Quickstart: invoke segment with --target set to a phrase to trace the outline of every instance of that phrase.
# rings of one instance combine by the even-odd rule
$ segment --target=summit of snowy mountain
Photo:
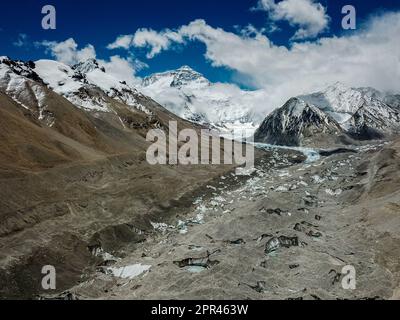
[[[256,123],[262,119],[256,117],[254,111],[254,102],[260,94],[259,92],[245,91],[234,85],[218,83],[212,83],[200,73],[187,66],[183,66],[178,69],[161,73],[157,73],[147,77],[142,81],[142,85],[140,91],[151,97],[171,111],[184,119],[212,127],[224,132],[229,132],[237,128],[242,128],[254,132]]]
[[[368,108],[382,108],[382,103],[387,104],[391,99],[395,101],[394,97],[370,87],[358,88],[352,88],[340,82],[338,82],[328,87],[323,91],[306,95],[299,96],[299,98],[317,106],[322,110],[328,113],[340,123],[346,123],[361,107]]]
[[[298,96],[299,98],[317,106],[322,110],[328,113],[340,123],[342,123],[350,119],[351,115],[355,113],[363,103],[363,99],[366,95],[362,92],[349,87],[340,82],[338,82],[330,86],[323,91],[307,95]]]
[[[105,73],[105,68],[100,66],[97,60],[93,58],[89,59],[85,60],[87,61],[80,62],[73,66],[72,65],[72,69],[73,69],[84,74],[86,74],[94,70],[99,69],[103,72]]]
[[[177,69],[179,72],[179,70],[182,71],[190,71],[195,72],[194,69],[193,70],[190,66],[186,65],[184,65]]]
[[[176,121],[184,127],[193,126],[169,112],[153,100],[103,70],[101,64],[94,60],[89,60],[74,66],[69,66],[63,63],[51,60],[41,60],[34,62],[15,61],[5,57],[0,57],[0,98],[2,102],[2,117],[12,120],[9,126],[22,128],[21,135],[24,144],[27,136],[24,127],[33,128],[34,134],[39,134],[30,138],[39,144],[31,149],[27,150],[29,159],[44,159],[50,151],[49,163],[58,158],[81,157],[81,150],[85,156],[93,157],[97,153],[89,148],[93,148],[104,154],[125,152],[129,150],[146,150],[146,135],[149,129],[157,129],[166,130],[170,121]],[[18,137],[19,131],[8,135],[13,139]],[[59,137],[63,142],[53,145]],[[51,136],[56,135],[55,141]],[[79,152],[74,151],[77,146]]]
[[[317,107],[298,98],[291,98],[285,105],[271,113],[264,121],[257,130],[254,137],[255,141],[270,144],[295,146],[312,145],[317,146],[328,143],[335,144],[343,139],[344,133],[339,124]]]
[[[190,67],[185,65],[175,70],[168,71],[160,73],[156,73],[149,76],[143,79],[142,84],[143,87],[156,86],[166,86],[180,88],[186,86],[207,86],[211,83],[200,73],[194,70]]]
[[[172,86],[170,87],[175,87],[180,88],[184,86],[194,86],[192,85],[201,86],[208,86],[212,84],[201,74],[202,73],[197,72],[188,66],[182,66],[181,68],[177,69],[175,74],[174,75],[173,80],[170,85]]]
[[[322,110],[338,121],[345,130],[354,137],[365,139],[380,138],[386,134],[398,131],[400,118],[399,113],[397,109],[399,100],[396,99],[396,95],[387,94],[370,87],[358,88],[352,88],[338,82],[324,90],[324,91],[302,96],[300,98],[319,107]]]

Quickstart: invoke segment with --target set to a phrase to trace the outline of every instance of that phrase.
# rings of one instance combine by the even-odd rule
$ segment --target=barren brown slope
[[[142,103],[153,112],[151,117],[124,104],[111,100],[115,113],[88,112],[78,108],[62,97],[45,88],[44,108],[32,103],[28,109],[17,103],[4,94],[0,92],[0,145],[0,298],[15,298],[32,297],[40,291],[41,267],[47,264],[56,266],[58,274],[58,289],[63,290],[78,282],[85,269],[92,267],[97,260],[90,251],[94,248],[106,247],[110,252],[123,252],[125,246],[134,246],[152,227],[150,222],[163,222],[190,206],[195,195],[216,177],[233,168],[233,166],[150,166],[145,159],[145,153],[149,143],[144,139],[148,130],[158,126],[168,132],[168,121],[177,120],[179,128],[200,128],[176,117],[151,100],[144,97]]]
[[[15,102],[0,92],[0,168],[16,168],[37,169],[50,167],[70,161],[82,159],[79,151],[71,147],[52,136],[47,128],[42,128],[38,122],[31,121],[26,118],[23,113],[23,108],[18,106]]]

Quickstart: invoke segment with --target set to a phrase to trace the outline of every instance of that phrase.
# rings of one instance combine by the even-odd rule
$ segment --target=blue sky
[[[257,6],[257,0],[213,0],[190,1],[186,0],[133,1],[121,0],[106,1],[102,0],[70,1],[51,0],[41,1],[30,1],[9,1],[2,3],[0,14],[0,55],[7,55],[14,59],[31,60],[52,57],[41,47],[36,47],[34,43],[46,40],[60,42],[72,37],[81,48],[89,44],[94,46],[99,59],[107,59],[114,54],[123,57],[133,56],[149,66],[138,72],[137,76],[144,76],[150,73],[173,69],[186,64],[201,72],[212,81],[236,82],[245,87],[252,87],[251,80],[247,85],[243,73],[239,82],[237,75],[238,71],[228,65],[213,67],[210,60],[205,58],[206,44],[200,41],[191,41],[189,45],[173,45],[151,59],[147,59],[148,47],[133,47],[128,50],[122,48],[111,50],[106,47],[120,35],[133,34],[140,28],[147,28],[159,31],[168,28],[174,30],[197,19],[204,19],[209,26],[222,29],[227,32],[236,33],[250,24],[259,30],[271,25],[271,17],[267,12],[250,10]],[[340,36],[351,31],[344,31],[341,27],[341,7],[346,4],[353,4],[357,10],[357,18],[360,25],[372,15],[384,12],[400,10],[400,0],[373,0],[316,0],[327,9],[326,14],[330,17],[329,28],[314,37],[297,41],[314,41],[320,37]],[[283,19],[274,21],[279,30],[272,33],[263,32],[275,45],[291,46],[291,38],[300,26],[292,25]],[[42,30],[41,25],[41,7],[46,4],[53,4],[57,10],[57,30]],[[23,46],[15,46],[21,34],[26,35]]]

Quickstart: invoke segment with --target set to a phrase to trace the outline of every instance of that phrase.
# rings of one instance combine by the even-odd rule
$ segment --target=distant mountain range
[[[323,91],[290,99],[285,105],[268,115],[256,132],[255,141],[276,144],[303,146],[331,146],[352,143],[358,140],[364,140],[381,139],[400,132],[400,96],[382,93],[372,88],[350,88],[341,83],[336,83]]]
[[[43,125],[60,130],[81,140],[86,135],[82,133],[82,119],[71,122],[74,117],[91,119],[83,126],[98,138],[99,129],[104,135],[110,135],[112,130],[108,126],[126,135],[129,130],[139,133],[143,140],[145,129],[168,126],[167,120],[188,121],[185,125],[200,125],[218,130],[223,134],[237,128],[255,131],[255,141],[273,144],[303,146],[340,145],[362,140],[381,139],[400,132],[400,95],[386,94],[372,88],[350,88],[339,82],[330,86],[324,91],[292,98],[280,108],[269,114],[264,121],[258,112],[255,103],[259,103],[259,109],[263,109],[259,91],[247,91],[233,85],[211,82],[201,74],[187,66],[171,71],[157,73],[143,79],[141,84],[134,87],[108,74],[98,61],[91,59],[72,66],[51,60],[44,60],[24,62],[12,60],[6,57],[0,57],[0,93],[12,99],[23,113]],[[126,143],[119,139],[117,143],[101,141],[102,146],[110,144],[110,148]],[[66,99],[56,104],[55,100]],[[114,137],[121,134],[112,133]]]

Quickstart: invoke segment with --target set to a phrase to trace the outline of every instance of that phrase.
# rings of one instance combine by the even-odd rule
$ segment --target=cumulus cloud
[[[265,111],[269,111],[280,106],[290,97],[319,90],[335,82],[340,81],[351,86],[371,86],[381,90],[399,91],[400,75],[400,43],[397,38],[400,33],[400,12],[393,12],[374,17],[357,31],[339,36],[326,37],[313,41],[294,43],[289,47],[275,45],[268,37],[252,29],[252,32],[234,33],[210,26],[203,20],[196,20],[174,31],[166,30],[160,31],[161,35],[168,37],[168,31],[179,35],[180,43],[194,41],[199,41],[205,44],[206,49],[205,56],[214,66],[223,66],[235,71],[264,91],[266,98],[259,108]]]
[[[147,65],[140,61],[131,57],[125,58],[115,55],[116,56],[111,56],[109,61],[105,60],[98,60],[99,64],[103,66],[107,73],[122,81],[126,81],[129,85],[136,85],[142,81],[134,75],[140,70],[147,67]]]
[[[167,29],[161,32],[157,32],[151,29],[142,28],[136,31],[135,35],[122,35],[118,37],[115,41],[107,46],[110,49],[122,48],[127,49],[131,47],[142,47],[151,48],[147,55],[147,58],[152,58],[163,50],[168,49],[174,43],[183,43],[182,36],[178,33]]]
[[[60,62],[64,63],[68,65],[72,65],[85,60],[92,58],[96,58],[96,52],[94,47],[89,44],[82,49],[78,49],[78,45],[72,37],[66,40],[61,42],[51,41],[44,41],[35,44],[42,46],[46,48],[46,52],[50,54],[56,58]]]
[[[319,3],[312,0],[285,0],[278,2],[274,0],[260,0],[256,9],[266,11],[272,21],[287,21],[291,26],[299,28],[292,38],[294,40],[312,38],[317,36],[328,28],[330,18],[326,12],[326,8]]]
[[[131,35],[121,35],[117,37],[117,38],[114,42],[108,45],[107,48],[110,49],[110,50],[119,48],[128,49],[132,46],[133,46],[133,36]]]

